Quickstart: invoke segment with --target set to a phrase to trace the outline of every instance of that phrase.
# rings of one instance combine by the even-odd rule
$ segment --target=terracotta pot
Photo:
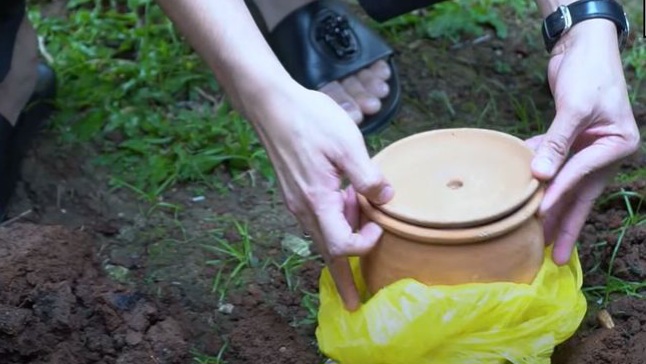
[[[370,292],[375,293],[384,286],[404,278],[412,278],[429,285],[452,285],[468,283],[493,282],[530,283],[542,265],[544,248],[542,225],[536,213],[543,196],[543,189],[530,172],[532,153],[520,139],[500,132],[483,129],[462,128],[438,130],[417,134],[395,142],[375,156],[375,160],[395,189],[395,197],[387,205],[373,206],[362,196],[358,196],[364,219],[374,221],[384,228],[384,233],[376,247],[361,259],[361,270]]]

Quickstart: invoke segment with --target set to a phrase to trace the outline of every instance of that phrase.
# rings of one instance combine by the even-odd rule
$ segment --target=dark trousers
[[[444,0],[359,0],[361,7],[365,10],[368,15],[377,21],[381,22],[386,21],[411,11],[427,7],[436,3],[443,1]]]
[[[10,69],[17,32],[25,14],[25,0],[1,0],[0,7],[0,82],[2,82],[8,73]]]

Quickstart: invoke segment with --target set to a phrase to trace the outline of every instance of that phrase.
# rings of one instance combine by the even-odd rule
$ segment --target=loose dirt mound
[[[625,201],[619,198],[598,207],[590,216],[586,227],[581,236],[581,256],[584,272],[589,272],[585,279],[586,287],[607,287],[606,276],[615,248],[617,253],[612,266],[613,275],[625,281],[642,282],[646,279],[646,226],[632,225],[621,234],[615,229],[622,229],[627,215]],[[574,337],[558,349],[554,357],[553,364],[646,364],[646,300],[636,297],[624,296],[611,302],[607,308],[616,325],[613,329],[602,328],[594,315],[595,307],[590,307],[590,314]],[[617,192],[621,189],[634,192],[641,196],[645,196],[646,180],[630,184],[610,186],[608,193]],[[633,199],[633,208],[637,214],[643,214],[646,207],[639,204],[638,199]]]
[[[141,295],[118,286],[103,277],[94,261],[92,245],[83,233],[70,231],[60,227],[49,227],[24,224],[0,229],[0,354],[3,363],[12,364],[64,363],[69,364],[85,363],[118,364],[138,363],[189,363],[188,347],[179,324],[173,318],[167,317]]]
[[[611,314],[616,325],[613,329],[598,328],[595,320],[591,318],[585,322],[580,333],[560,349],[555,356],[553,364],[643,364],[646,360],[646,301],[626,297],[614,302],[610,305],[608,310]]]

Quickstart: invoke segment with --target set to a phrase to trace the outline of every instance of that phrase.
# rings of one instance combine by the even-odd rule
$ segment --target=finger
[[[347,310],[353,311],[359,308],[360,304],[360,296],[352,275],[351,267],[347,258],[343,257],[338,257],[336,258],[332,258],[328,264],[328,268],[332,277],[338,292]]]
[[[350,183],[356,192],[364,196],[373,203],[378,204],[384,204],[391,200],[394,196],[394,190],[374,163],[370,158],[366,149],[352,151],[342,156],[343,159],[336,163],[349,179]]]
[[[613,163],[624,156],[621,150],[621,138],[612,136],[598,140],[591,145],[574,154],[550,184],[547,189],[540,208],[539,213],[547,211],[569,191],[570,191],[585,178],[592,178],[591,174],[595,174]],[[610,172],[604,175],[598,174],[595,178],[609,178]]]
[[[577,200],[564,217],[564,221],[561,223],[557,233],[552,254],[553,261],[558,265],[563,265],[568,263],[580,232],[586,220],[587,215],[592,207],[593,201],[589,201]]]
[[[356,193],[352,187],[351,185],[343,191],[344,209],[344,213],[345,217],[354,232],[357,229],[360,223],[360,207],[358,203]]]
[[[316,212],[318,228],[315,233],[317,244],[324,246],[326,251],[324,255],[337,289],[346,307],[350,310],[357,309],[359,302],[359,295],[351,271],[347,256],[363,255],[374,246],[380,237],[382,232],[381,228],[376,223],[367,223],[355,234],[345,217],[343,209],[326,208]]]
[[[568,198],[563,198],[559,203],[554,206],[548,211],[545,214],[542,219],[543,221],[543,226],[544,236],[546,244],[554,244],[561,224],[562,219],[565,209],[565,207],[570,205],[570,196],[566,197]]]
[[[381,107],[381,102],[379,98],[368,92],[360,81],[356,76],[350,76],[341,81],[341,83],[347,93],[350,94],[355,101],[360,107],[361,111],[365,114],[369,115],[378,112]]]
[[[330,272],[340,295],[345,305],[348,310],[355,310],[359,304],[359,295],[352,274],[347,256],[360,255],[367,253],[376,243],[381,236],[382,230],[376,223],[367,223],[355,234],[347,223],[342,212],[338,214],[330,210],[326,213],[319,214],[320,240],[326,243],[328,258],[327,260]]]
[[[363,119],[363,113],[359,104],[355,101],[351,95],[346,92],[342,85],[338,82],[330,82],[318,90],[324,93],[333,99],[338,105],[342,107],[355,123],[360,123]]]
[[[597,178],[593,178],[577,191],[577,196],[568,204],[568,208],[563,215],[559,227],[554,245],[553,256],[554,262],[559,265],[567,264],[569,261],[577,240],[591,210],[592,210],[595,200],[600,196],[604,189],[607,178],[601,174]]]
[[[536,177],[543,180],[548,180],[552,179],[566,159],[576,136],[577,126],[580,123],[566,111],[559,111],[557,114],[549,130],[543,137],[536,151],[535,157],[533,158],[531,166],[533,172]]]
[[[321,224],[316,223],[310,224],[316,226],[312,233],[312,239],[317,246],[320,247],[320,252],[327,266],[334,283],[337,291],[343,302],[347,310],[354,311],[360,306],[360,297],[353,277],[351,268],[347,257],[341,256],[333,256],[329,251],[326,238],[320,229]]]
[[[382,229],[376,224],[371,222],[364,225],[355,233],[344,215],[344,211],[329,211],[317,213],[322,241],[324,241],[329,254],[333,257],[340,256],[353,256],[362,255],[368,252],[376,244],[382,233]]]

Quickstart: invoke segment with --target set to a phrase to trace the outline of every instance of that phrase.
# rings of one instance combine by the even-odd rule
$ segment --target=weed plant
[[[175,30],[172,24],[152,0],[104,1],[72,0],[67,3],[67,14],[65,18],[42,16],[38,7],[32,8],[29,15],[34,22],[41,40],[41,52],[56,70],[59,78],[58,112],[54,121],[64,143],[97,143],[100,155],[98,162],[109,167],[113,174],[112,184],[117,187],[127,187],[150,199],[156,198],[173,185],[184,182],[195,182],[210,186],[216,182],[211,175],[216,168],[224,166],[234,173],[253,169],[270,179],[272,175],[271,167],[250,125],[229,106],[208,69]]]

